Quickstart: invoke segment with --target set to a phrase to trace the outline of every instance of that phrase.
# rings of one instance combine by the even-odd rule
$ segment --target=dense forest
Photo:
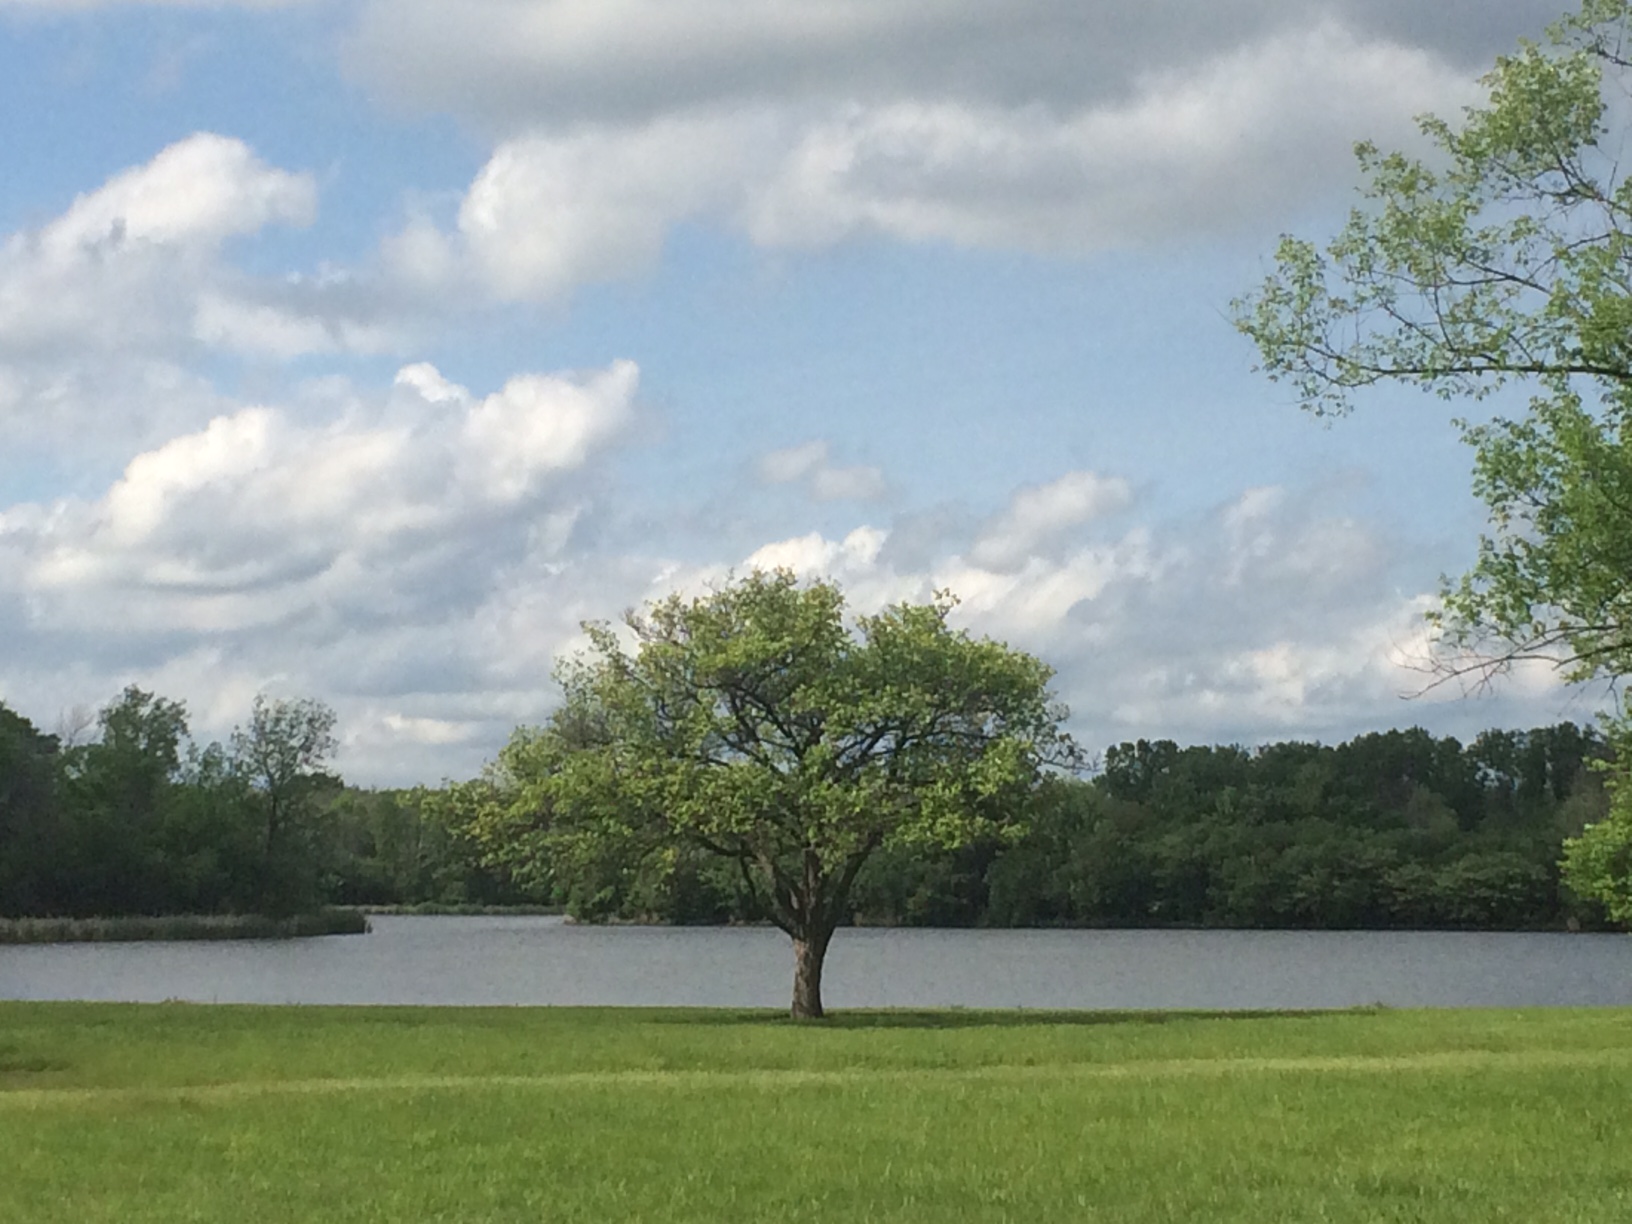
[[[1367,734],[1337,746],[1285,742],[1254,749],[1141,742],[1111,747],[1091,778],[1054,778],[1035,794],[1016,838],[945,853],[885,849],[868,862],[854,889],[854,921],[876,924],[1285,927],[1302,928],[1549,928],[1602,926],[1602,912],[1561,887],[1557,865],[1562,841],[1607,811],[1601,770],[1609,750],[1598,733],[1568,723],[1526,732],[1488,731],[1466,745],[1417,730]],[[226,744],[194,744],[183,706],[132,687],[79,736],[48,735],[0,704],[0,916],[104,916],[171,913],[294,913],[319,905],[560,904],[584,920],[757,921],[729,865],[699,853],[610,860],[559,889],[547,871],[516,880],[485,861],[463,825],[489,781],[398,791],[351,788],[326,768],[333,715],[315,702],[264,702]]]

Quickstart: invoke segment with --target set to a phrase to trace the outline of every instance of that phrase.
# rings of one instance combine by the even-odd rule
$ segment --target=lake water
[[[829,1007],[1122,1008],[1324,1008],[1376,1003],[1405,1007],[1632,1005],[1632,938],[1622,935],[1348,932],[1135,931],[1008,931],[845,929],[836,934],[828,959],[823,995]],[[379,917],[371,935],[284,941],[94,944],[0,947],[0,999],[342,1004],[565,1005],[784,1007],[791,996],[791,942],[774,928],[579,927],[551,917]]]

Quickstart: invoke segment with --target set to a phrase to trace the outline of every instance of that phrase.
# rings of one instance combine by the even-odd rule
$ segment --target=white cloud
[[[624,426],[638,381],[638,370],[632,362],[622,361],[580,383],[552,376],[528,376],[512,379],[502,390],[470,409],[462,430],[463,450],[470,460],[472,475],[490,493],[509,500],[520,498],[549,473],[582,465],[593,450]]]
[[[247,356],[262,356],[285,360],[308,355],[345,353],[368,354],[390,353],[400,347],[403,338],[391,328],[378,323],[297,313],[269,304],[231,298],[207,289],[197,297],[192,334],[207,346]]]
[[[761,481],[770,484],[783,484],[797,482],[813,474],[826,465],[829,449],[829,444],[821,440],[813,441],[767,453],[759,460],[758,470]]]
[[[383,715],[380,720],[391,733],[393,747],[400,748],[404,742],[428,745],[445,745],[462,743],[471,736],[470,725],[447,720],[410,716],[392,712]]]
[[[100,189],[78,197],[64,215],[46,227],[38,237],[38,248],[51,259],[72,260],[94,251],[110,257],[137,246],[164,245],[186,249],[214,247],[230,236],[252,233],[274,222],[306,225],[315,217],[316,187],[309,175],[293,174],[266,166],[240,141],[210,133],[199,133],[164,149],[149,163],[114,176]]]
[[[1074,529],[1125,508],[1132,501],[1132,489],[1125,479],[1079,470],[1046,484],[1022,489],[1015,494],[1009,506],[986,524],[971,548],[971,558],[988,569],[1005,570],[1018,567]]]
[[[453,234],[417,217],[387,244],[386,259],[404,284],[441,285],[475,282],[502,299],[557,298],[583,284],[630,276],[654,264],[673,225],[696,218],[738,230],[762,248],[817,247],[868,234],[908,241],[1074,255],[1262,223],[1350,180],[1353,139],[1411,140],[1414,114],[1452,111],[1475,97],[1470,74],[1423,50],[1369,36],[1329,18],[1129,77],[1124,92],[1063,102],[928,90],[859,98],[835,84],[831,96],[795,96],[770,84],[750,98],[716,98],[668,114],[572,123],[542,111],[528,134],[502,141],[467,191]],[[568,7],[511,5],[506,11],[517,22],[567,22]],[[835,26],[871,21],[859,9],[825,7]],[[582,22],[598,32],[604,16],[583,9]],[[922,13],[898,8],[892,21]]]
[[[882,469],[870,465],[835,466],[830,463],[830,445],[822,439],[770,452],[762,456],[756,465],[759,478],[765,484],[802,484],[816,501],[869,501],[883,498],[888,488]]]
[[[427,363],[418,363],[400,368],[395,377],[394,385],[411,389],[429,404],[466,403],[470,399],[468,390],[447,380],[434,365]]]
[[[959,623],[1038,654],[1058,669],[1057,689],[1073,708],[1076,732],[1091,747],[1137,736],[1248,743],[1288,737],[1339,738],[1380,726],[1419,722],[1466,734],[1483,726],[1588,717],[1592,708],[1537,668],[1493,703],[1462,703],[1454,686],[1406,704],[1400,698],[1426,689],[1429,639],[1422,614],[1435,602],[1426,594],[1400,591],[1388,541],[1340,515],[1320,511],[1321,489],[1294,496],[1282,489],[1253,489],[1200,522],[1158,528],[1142,523],[1110,536],[1091,513],[1044,514],[1038,507],[1069,502],[1060,491],[1085,486],[1079,473],[1046,486],[1019,490],[995,521],[1032,515],[1050,527],[1050,546],[1023,557],[1006,548],[986,562],[948,538],[938,556],[919,568],[902,569],[890,561],[887,530],[866,528],[834,540],[817,532],[763,547],[745,559],[745,566],[782,566],[840,581],[858,612],[947,588],[960,598]]]
[[[317,213],[317,187],[312,175],[270,166],[238,139],[198,132],[74,199],[58,216],[37,228],[13,233],[0,244],[0,419],[14,448],[85,457],[160,441],[180,428],[195,427],[224,410],[222,398],[190,366],[209,351],[280,361],[315,354],[380,354],[401,348],[405,333],[400,319],[371,286],[332,268],[265,281],[241,273],[231,262],[233,242],[251,240],[271,226],[307,226]]]
[[[888,488],[881,469],[871,465],[856,465],[847,467],[825,467],[814,473],[811,483],[811,494],[817,501],[871,501],[883,497]]]
[[[472,773],[518,723],[538,721],[553,703],[552,662],[583,643],[577,626],[678,589],[698,594],[732,574],[777,566],[838,579],[856,613],[953,590],[960,624],[1034,652],[1054,666],[1078,735],[1091,747],[1143,735],[1205,741],[1344,736],[1375,727],[1417,721],[1446,730],[1590,715],[1545,676],[1526,675],[1502,703],[1399,702],[1425,678],[1408,667],[1424,648],[1421,587],[1405,586],[1390,542],[1329,509],[1330,490],[1251,490],[1196,522],[1119,522],[1098,511],[1123,504],[1112,477],[1076,473],[1017,492],[976,532],[953,528],[917,562],[892,558],[888,524],[792,535],[732,555],[676,560],[674,538],[658,534],[641,547],[609,549],[578,530],[621,496],[604,465],[634,395],[634,368],[622,365],[582,376],[520,379],[479,398],[421,364],[404,368],[384,400],[361,401],[328,425],[303,424],[277,408],[244,408],[131,460],[122,478],[94,500],[13,506],[0,512],[0,631],[19,644],[0,671],[0,696],[48,723],[59,708],[105,700],[131,679],[190,701],[202,733],[223,734],[260,688],[323,697],[341,710],[347,737],[342,768],[361,780],[426,781]],[[982,558],[977,546],[998,523],[1029,525],[1038,544]],[[500,426],[554,418],[497,470],[492,443]]]
[[[233,269],[225,246],[275,225],[306,226],[316,217],[317,187],[311,175],[270,167],[240,140],[200,132],[163,149],[151,161],[115,175],[100,187],[77,197],[61,215],[36,230],[14,233],[0,247],[0,368],[24,393],[8,403],[0,396],[0,416],[25,418],[21,430],[47,437],[63,396],[39,394],[41,387],[137,379],[157,364],[179,366],[202,349],[283,360],[310,354],[381,353],[401,347],[402,335],[347,275],[292,276],[264,284]],[[58,440],[75,441],[83,423],[70,414],[55,421]]]
[[[241,142],[204,132],[166,148],[147,164],[116,175],[98,190],[79,196],[63,214],[39,230],[12,235],[0,249],[0,355],[56,348],[134,350],[165,344],[186,333],[192,294],[219,276],[218,251],[228,238],[251,234],[272,223],[306,225],[316,209],[316,188],[310,177],[267,167]]]
[[[49,357],[0,363],[0,420],[11,456],[39,456],[47,461],[69,453],[91,470],[123,462],[133,448],[153,444],[232,408],[232,404],[200,375],[171,359],[89,352],[65,358]]]
[[[805,574],[817,574],[837,577],[845,574],[858,575],[872,568],[877,561],[886,533],[876,528],[859,526],[840,541],[830,541],[818,533],[767,544],[748,556],[745,563],[747,569],[786,569]]]
[[[321,403],[235,408],[136,456],[99,496],[0,506],[0,632],[14,647],[0,663],[0,698],[46,721],[73,705],[96,706],[131,681],[188,701],[199,736],[223,736],[262,689],[323,698],[340,710],[346,739],[341,766],[360,779],[408,781],[472,772],[518,722],[534,719],[550,703],[550,658],[583,616],[605,615],[607,592],[643,591],[652,571],[637,562],[633,578],[613,564],[604,580],[576,542],[577,527],[605,478],[596,474],[629,426],[639,376],[633,363],[573,374],[515,376],[493,394],[477,397],[424,363],[403,368],[385,394],[362,395],[324,386]]]
[[[459,212],[457,233],[482,278],[501,298],[551,298],[584,282],[613,279],[643,270],[657,258],[669,226],[729,196],[744,172],[745,144],[753,135],[730,117],[719,119],[664,119],[636,129],[591,130],[558,137],[538,137],[502,143],[473,182]],[[398,239],[399,258],[409,257],[420,276],[436,261],[423,237]]]
[[[130,460],[122,476],[99,499],[16,506],[0,512],[0,572],[29,603],[31,623],[120,633],[229,633],[314,616],[373,614],[464,599],[460,585],[494,580],[482,567],[561,551],[576,515],[575,496],[561,479],[612,444],[629,420],[638,374],[632,363],[580,376],[519,376],[480,401],[444,382],[430,366],[411,367],[398,382],[403,389],[382,405],[357,404],[350,414],[323,426],[304,425],[277,408],[246,407]],[[110,600],[121,609],[116,623],[105,622]]]

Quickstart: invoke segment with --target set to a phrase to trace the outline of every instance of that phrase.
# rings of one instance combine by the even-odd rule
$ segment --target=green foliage
[[[158,851],[159,831],[179,773],[188,724],[184,706],[131,686],[98,715],[99,736],[95,741],[66,749],[62,755],[65,813],[72,825],[63,865],[74,873],[78,892],[100,913],[151,913],[165,887],[165,864]]]
[[[950,627],[951,599],[897,607],[847,623],[842,594],[831,582],[802,585],[789,572],[756,573],[697,599],[671,597],[627,618],[633,651],[610,625],[587,625],[591,650],[560,669],[564,704],[547,728],[518,734],[489,777],[450,801],[491,858],[519,876],[542,881],[547,873],[576,913],[592,917],[689,889],[693,906],[762,913],[792,936],[800,953],[801,989],[818,991],[821,957],[834,928],[849,916],[858,873],[875,852],[954,847],[1007,835],[1048,760],[1070,761],[1074,750],[1058,728],[1065,713],[1048,694],[1049,669],[1033,657]],[[729,896],[707,877],[703,855],[723,860],[734,875]],[[820,1015],[818,996],[795,1008]]]
[[[1561,868],[1565,883],[1576,895],[1598,902],[1615,922],[1632,926],[1632,773],[1623,765],[1610,771],[1608,811],[1601,818],[1586,824],[1577,835],[1566,840]],[[1617,726],[1617,738],[1624,755],[1632,729],[1623,722]]]
[[[322,820],[328,831],[329,857],[326,891],[329,901],[344,905],[477,907],[539,899],[507,887],[478,864],[478,850],[446,817],[447,792],[417,788],[413,790],[362,790],[349,787],[323,802]]]
[[[1563,837],[1603,814],[1606,802],[1599,774],[1589,767],[1609,752],[1601,737],[1568,724],[1524,733],[1491,731],[1468,747],[1415,730],[1362,736],[1336,747],[1291,743],[1257,749],[1181,747],[1169,742],[1122,744],[1106,753],[1106,770],[1094,783],[1056,782],[1034,809],[1027,838],[998,858],[988,871],[989,908],[981,920],[996,925],[1201,926],[1319,928],[1438,927],[1492,929],[1601,924],[1604,916],[1589,894],[1561,892],[1555,867]]]
[[[1622,166],[1631,7],[1625,0],[1591,0],[1549,30],[1545,39],[1499,59],[1484,81],[1488,100],[1453,123],[1430,117],[1421,123],[1434,152],[1421,159],[1358,145],[1366,200],[1324,250],[1303,239],[1283,239],[1273,273],[1257,291],[1235,304],[1237,326],[1256,342],[1269,377],[1289,381],[1306,407],[1319,414],[1347,411],[1354,391],[1382,382],[1414,384],[1448,398],[1480,398],[1513,381],[1533,392],[1528,415],[1463,427],[1475,454],[1474,489],[1490,509],[1490,528],[1471,571],[1445,587],[1439,625],[1443,669],[1489,677],[1526,658],[1561,664],[1572,679],[1624,676],[1632,669],[1628,586],[1632,549],[1632,185]]]
[[[1367,735],[1334,747],[1284,742],[1252,750],[1142,742],[1111,747],[1103,774],[1090,782],[1046,774],[987,832],[951,850],[912,836],[883,841],[855,875],[841,921],[945,926],[998,925],[1543,928],[1626,920],[1624,804],[1611,813],[1607,788],[1619,795],[1611,746],[1594,731],[1567,724],[1524,732],[1488,731],[1466,746],[1416,730]],[[293,877],[302,891],[277,907],[268,902],[265,799],[238,755],[219,744],[191,744],[179,705],[130,689],[97,720],[111,735],[67,749],[0,706],[0,916],[91,919],[123,914],[246,914],[325,903],[474,910],[493,905],[564,905],[580,918],[691,923],[758,921],[767,915],[738,864],[654,822],[614,819],[588,827],[556,818],[561,754],[593,748],[592,726],[565,712],[545,730],[519,731],[481,778],[432,790],[343,790],[325,773],[313,772]],[[1599,864],[1600,887],[1577,866],[1561,889],[1555,867],[1565,838],[1581,836],[1574,860]]]
[[[0,914],[12,909],[31,911],[44,904],[45,876],[53,847],[53,834],[60,810],[60,767],[56,737],[43,735],[26,719],[0,704]]]
[[[313,910],[323,899],[335,851],[318,801],[340,784],[316,768],[332,746],[333,714],[315,703],[257,703],[250,727],[235,735],[233,749],[191,742],[184,705],[131,686],[99,713],[94,739],[64,747],[0,706],[0,916],[80,918],[267,913],[283,917]]]
[[[1353,391],[1382,382],[1414,384],[1448,398],[1481,398],[1516,380],[1532,392],[1527,415],[1462,426],[1475,455],[1474,490],[1489,510],[1489,528],[1470,571],[1444,586],[1441,605],[1430,617],[1439,632],[1437,665],[1445,674],[1491,678],[1525,659],[1559,666],[1568,680],[1618,680],[1632,673],[1632,288],[1632,178],[1624,169],[1632,5],[1628,0],[1588,0],[1534,43],[1500,59],[1483,81],[1488,97],[1455,124],[1429,116],[1420,124],[1434,151],[1424,159],[1357,146],[1367,201],[1324,250],[1303,239],[1283,238],[1274,275],[1235,306],[1237,326],[1257,344],[1267,374],[1292,383],[1305,407],[1319,414],[1347,411]],[[1632,916],[1632,860],[1619,804],[1615,816],[1572,841],[1565,870],[1579,895],[1598,898],[1623,922]],[[1477,877],[1512,898],[1526,887],[1515,880],[1499,888],[1485,872]]]
[[[1237,324],[1259,345],[1266,373],[1290,381],[1307,407],[1319,413],[1347,411],[1353,390],[1386,381],[1412,382],[1447,396],[1482,396],[1514,378],[1535,378],[1551,389],[1559,379],[1585,378],[1619,399],[1628,381],[1628,305],[1624,277],[1628,186],[1606,142],[1605,75],[1623,67],[1612,51],[1625,38],[1627,3],[1595,4],[1552,28],[1543,44],[1524,44],[1486,75],[1487,105],[1469,109],[1458,124],[1427,116],[1420,123],[1435,152],[1421,159],[1357,145],[1366,202],[1325,250],[1306,240],[1285,238],[1277,254],[1277,270],[1256,293],[1235,303]]]
[[[264,887],[257,903],[267,913],[284,914],[312,907],[321,897],[323,860],[327,858],[322,800],[344,785],[323,768],[336,749],[334,710],[315,700],[270,699],[258,694],[254,701],[249,725],[235,729],[230,740],[233,766],[248,783],[258,815]]]
[[[870,925],[1556,929],[1567,925],[1602,926],[1609,916],[1594,892],[1560,886],[1557,865],[1565,841],[1606,816],[1612,747],[1594,730],[1567,723],[1528,731],[1487,731],[1467,745],[1416,729],[1364,735],[1342,744],[1276,743],[1252,750],[1143,741],[1111,747],[1098,778],[1044,777],[998,834],[949,850],[903,839],[870,855],[850,888],[850,921]],[[762,916],[736,865],[685,841],[664,841],[648,826],[616,821],[585,831],[555,820],[550,734],[520,732],[482,779],[427,793],[423,811],[458,828],[495,872],[507,861],[526,873],[530,898],[555,900],[581,919],[686,922],[750,921]]]
[[[481,906],[543,900],[480,865],[478,848],[440,808],[449,799],[440,792],[365,791],[347,788],[324,767],[334,747],[334,713],[318,702],[257,700],[247,726],[237,729],[230,746],[192,742],[184,706],[132,686],[96,716],[94,738],[64,747],[0,703],[0,917],[81,920],[75,930],[102,931],[94,920],[143,916],[238,915],[236,930],[284,929],[247,921],[250,915],[303,918],[322,904]],[[117,925],[109,929],[191,930],[197,920],[184,916],[181,927]]]

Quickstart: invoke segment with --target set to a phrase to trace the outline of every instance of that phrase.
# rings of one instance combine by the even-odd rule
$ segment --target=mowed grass
[[[609,1221],[1624,1221],[1632,1219],[1632,1011],[1410,1012],[1257,1015],[976,1013],[853,1013],[805,1026],[762,1013],[581,1010],[344,1009],[0,1003],[0,1222]]]

